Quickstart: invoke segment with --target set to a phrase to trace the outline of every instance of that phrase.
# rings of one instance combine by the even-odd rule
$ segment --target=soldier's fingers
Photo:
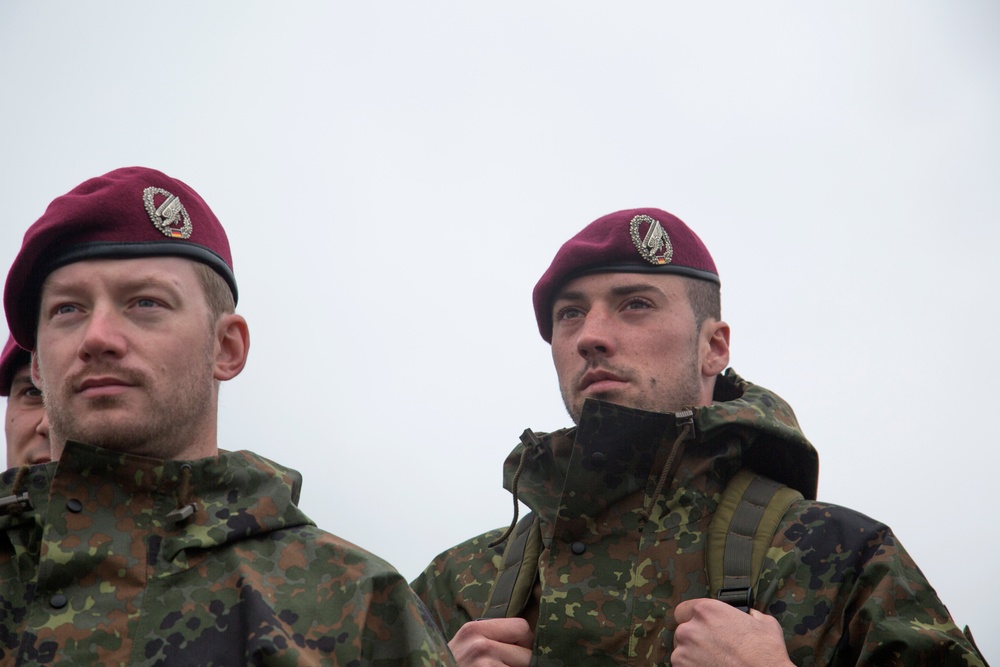
[[[696,598],[683,601],[676,606],[674,612],[675,621],[679,624],[687,622],[693,619],[696,614],[703,603],[711,601],[705,598]]]
[[[501,642],[531,648],[533,644],[533,636],[528,622],[521,618],[502,618],[500,619],[485,619],[474,622],[476,632],[490,639]]]
[[[524,619],[514,618],[510,619],[490,619],[470,622],[461,627],[449,643],[449,647],[460,665],[505,665],[511,667],[527,667],[530,663],[533,638],[529,625]]]

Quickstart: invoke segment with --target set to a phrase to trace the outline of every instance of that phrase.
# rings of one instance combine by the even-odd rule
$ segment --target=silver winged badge
[[[155,227],[166,236],[172,238],[188,239],[193,231],[193,227],[188,213],[178,197],[161,188],[153,187],[146,187],[143,192],[143,202],[146,210]],[[158,204],[157,197],[164,197]]]
[[[659,265],[669,264],[672,258],[673,252],[672,244],[666,231],[659,221],[647,215],[637,215],[630,221],[630,234],[634,244],[642,257],[652,264]]]

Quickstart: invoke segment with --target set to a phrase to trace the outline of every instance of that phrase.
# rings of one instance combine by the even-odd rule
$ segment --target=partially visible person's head
[[[163,458],[191,458],[214,454],[218,382],[241,372],[249,343],[245,320],[233,313],[237,295],[228,240],[220,223],[201,197],[184,183],[153,170],[133,166],[89,180],[53,201],[40,219],[29,228],[6,281],[4,300],[10,331],[23,347],[33,349],[32,372],[46,399],[54,455],[58,456],[68,439],[128,452]]]
[[[8,468],[47,462],[51,457],[48,435],[48,424],[41,391],[36,388],[31,378],[31,354],[16,344],[13,337],[9,337],[0,357],[0,396],[7,397],[5,417],[6,458]]]
[[[550,344],[564,402],[573,420],[578,422],[585,398],[596,398],[650,411],[673,412],[685,407],[710,404],[716,376],[729,364],[729,328],[721,319],[718,273],[707,249],[694,232],[675,216],[657,209],[634,209],[608,214],[587,226],[562,246],[533,291],[533,300],[537,323],[542,337]]]

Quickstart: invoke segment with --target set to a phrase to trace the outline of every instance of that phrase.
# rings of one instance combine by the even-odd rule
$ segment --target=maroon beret
[[[158,171],[141,167],[127,167],[86,181],[51,203],[45,212],[25,233],[22,246],[8,274],[4,294],[4,305],[11,334],[23,348],[34,349],[40,294],[43,281],[52,271],[74,262],[95,259],[176,256],[202,262],[224,277],[236,301],[237,289],[228,239],[219,221],[203,199],[189,186]]]
[[[15,341],[13,336],[9,336],[8,340],[0,357],[0,396],[9,396],[13,380],[16,373],[24,366],[29,364],[31,359],[30,353],[19,346]]]
[[[706,247],[697,235],[677,217],[660,209],[641,208],[620,211],[601,217],[583,229],[563,245],[533,290],[533,303],[539,330],[544,340],[551,343],[552,333],[552,304],[559,289],[567,282],[582,275],[607,272],[679,274],[720,284],[720,280],[714,263]]]

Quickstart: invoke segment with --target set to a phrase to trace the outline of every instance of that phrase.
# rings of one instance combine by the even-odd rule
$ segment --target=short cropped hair
[[[720,285],[706,280],[687,278],[687,295],[695,318],[697,330],[700,330],[703,323],[710,318],[721,321],[721,306]]]
[[[196,273],[203,290],[209,308],[213,323],[224,314],[229,314],[235,312],[235,303],[231,289],[224,279],[212,268],[200,262],[195,262]]]

